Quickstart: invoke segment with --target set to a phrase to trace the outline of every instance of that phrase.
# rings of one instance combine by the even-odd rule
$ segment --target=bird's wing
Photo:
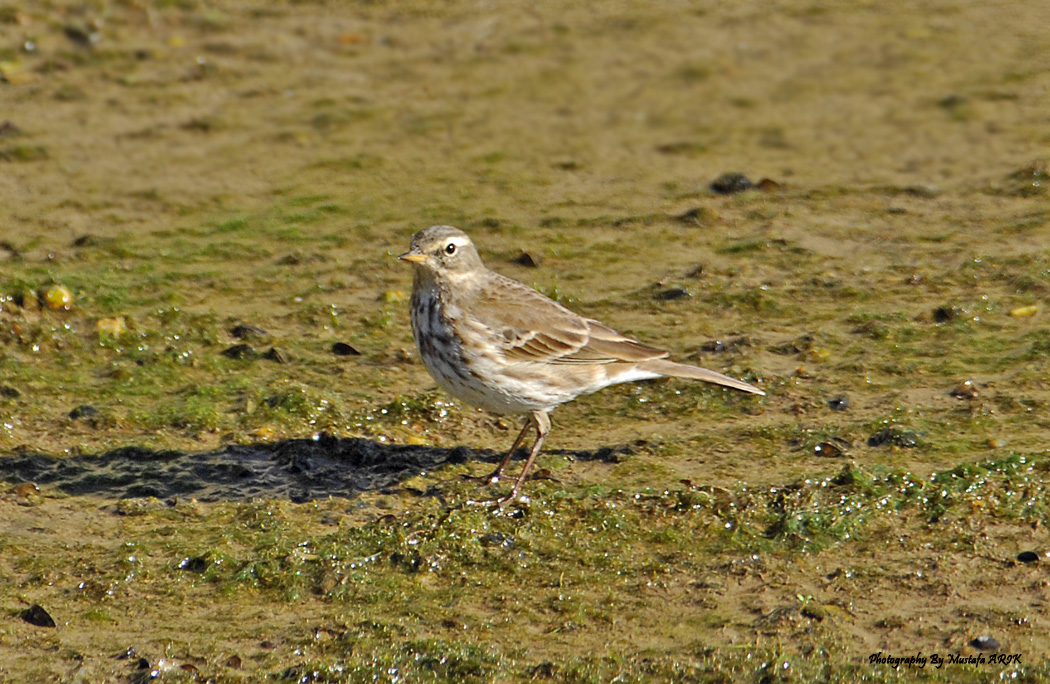
[[[668,352],[637,342],[594,320],[581,317],[533,289],[494,273],[492,284],[482,289],[469,308],[473,319],[492,332],[492,338],[510,361],[535,361],[559,364],[633,362],[664,358]]]

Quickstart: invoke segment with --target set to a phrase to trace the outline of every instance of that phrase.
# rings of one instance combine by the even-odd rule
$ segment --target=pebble
[[[207,558],[203,556],[199,556],[195,557],[186,557],[181,560],[178,565],[178,569],[187,571],[199,574],[204,572],[208,568],[210,564]]]
[[[262,358],[273,361],[280,364],[285,364],[289,362],[290,358],[287,353],[276,347],[271,347],[268,351],[263,354]]]
[[[983,635],[977,637],[970,642],[970,645],[977,650],[982,651],[999,651],[1001,646],[999,641],[992,637],[987,635]]]
[[[958,317],[964,312],[960,307],[952,305],[943,305],[933,310],[933,320],[938,323],[943,323],[951,321]]]
[[[740,173],[731,172],[720,175],[716,180],[711,183],[710,188],[714,193],[726,195],[733,194],[752,189],[754,185],[746,176]]]
[[[71,410],[69,414],[69,418],[75,420],[92,418],[98,415],[98,410],[90,405],[80,405]]]
[[[342,342],[335,342],[332,346],[332,353],[338,356],[360,356],[361,352],[349,344]]]
[[[842,458],[845,454],[845,449],[834,443],[830,442],[821,442],[814,446],[814,455],[818,457],[833,458]]]
[[[42,291],[40,298],[43,305],[53,311],[67,311],[72,308],[74,299],[72,294],[69,289],[64,286],[55,284],[48,287]]]
[[[850,405],[849,398],[845,395],[841,395],[831,399],[827,402],[830,409],[834,411],[843,411],[848,409]]]
[[[667,288],[655,291],[654,298],[660,301],[672,301],[681,299],[691,297],[692,293],[680,286],[673,286]]]
[[[36,626],[53,628],[56,627],[56,623],[46,610],[36,603],[22,613],[22,619],[28,623]]]
[[[523,251],[513,261],[513,263],[530,268],[538,268],[540,264],[540,260],[529,252]]]
[[[1032,551],[1025,551],[1018,554],[1017,561],[1024,563],[1031,563],[1039,561],[1039,555]]]
[[[127,330],[126,320],[124,316],[109,318],[102,318],[97,321],[96,328],[99,335],[107,335],[111,337],[118,337]]]
[[[958,384],[950,390],[950,395],[957,398],[972,400],[977,398],[979,394],[976,386],[972,380],[967,380]]]
[[[239,323],[229,330],[230,334],[235,338],[240,339],[260,339],[265,337],[269,334],[264,330],[254,325]]]
[[[1039,311],[1039,305],[1031,305],[1029,306],[1025,306],[1014,308],[1008,314],[1013,317],[1026,317],[1034,315]]]
[[[248,344],[243,343],[234,345],[224,350],[220,355],[233,359],[252,359],[258,356],[258,355],[254,348]]]

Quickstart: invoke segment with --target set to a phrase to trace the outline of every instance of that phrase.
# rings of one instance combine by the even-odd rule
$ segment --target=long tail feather
[[[716,372],[703,368],[680,363],[664,359],[657,359],[638,364],[640,369],[657,373],[664,376],[668,376],[699,380],[710,383],[723,386],[758,395],[765,395],[764,391],[750,384]]]

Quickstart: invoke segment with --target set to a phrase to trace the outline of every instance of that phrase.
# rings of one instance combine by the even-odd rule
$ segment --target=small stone
[[[842,458],[845,454],[845,450],[836,444],[831,442],[821,442],[814,446],[814,455],[818,457],[831,458]]]
[[[251,345],[242,343],[230,347],[221,352],[221,355],[233,359],[253,359],[259,355]]]
[[[11,386],[7,385],[0,385],[0,397],[11,399],[16,399],[21,396],[21,392],[17,389]]]
[[[41,304],[52,311],[67,311],[72,308],[74,299],[72,294],[69,289],[64,286],[55,284],[48,287],[41,292],[40,296]]]
[[[126,319],[122,316],[118,317],[99,319],[96,324],[97,333],[101,336],[118,337],[127,330]]]
[[[693,295],[688,290],[680,286],[672,286],[667,288],[659,290],[654,294],[654,298],[660,301],[672,301],[690,297]]]
[[[780,191],[783,187],[781,183],[768,178],[763,178],[754,186],[761,191],[766,192],[775,192]]]
[[[40,489],[34,482],[25,482],[12,487],[10,493],[17,497],[24,499],[30,499],[40,494]]]
[[[349,344],[342,342],[335,342],[332,346],[332,353],[338,356],[360,356],[361,352]]]
[[[207,570],[210,564],[207,558],[203,556],[199,556],[195,557],[186,557],[181,560],[178,565],[178,569],[199,574]]]
[[[280,364],[286,364],[291,360],[285,352],[276,347],[271,347],[268,351],[263,354],[262,358],[273,361]]]
[[[731,172],[720,175],[715,181],[711,183],[710,188],[714,193],[726,195],[733,194],[752,189],[754,185],[747,177],[740,173]]]
[[[1025,551],[1018,554],[1017,561],[1024,563],[1031,563],[1039,561],[1039,555],[1032,551]]]
[[[841,395],[831,399],[827,402],[830,409],[834,411],[843,411],[848,409],[850,404],[848,397],[845,395]]]
[[[1009,315],[1013,317],[1026,317],[1034,315],[1039,311],[1039,305],[1030,305],[1028,306],[1016,307],[1009,312]]]
[[[253,325],[243,323],[239,323],[229,330],[230,334],[235,338],[240,339],[262,339],[268,335],[267,331]]]
[[[969,642],[972,647],[979,651],[998,651],[1001,647],[1000,642],[993,637],[987,635],[983,635],[977,637],[970,642]]]
[[[952,305],[943,305],[933,310],[933,320],[938,323],[943,323],[951,321],[960,316],[964,312],[960,307]]]
[[[22,619],[26,622],[35,626],[52,628],[56,627],[56,623],[46,610],[36,603],[22,613]]]
[[[519,256],[512,260],[515,263],[522,266],[530,268],[538,268],[540,264],[539,259],[528,252],[522,251]]]
[[[96,417],[98,414],[98,410],[90,405],[80,405],[70,411],[69,418],[73,420],[88,419]]]
[[[972,380],[967,380],[958,384],[950,390],[950,395],[957,398],[971,400],[976,399],[979,394],[976,386]]]

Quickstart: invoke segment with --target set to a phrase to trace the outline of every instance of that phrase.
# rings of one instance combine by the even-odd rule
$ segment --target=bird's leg
[[[513,489],[509,495],[499,500],[500,506],[517,497],[526,478],[528,472],[539,453],[546,437],[549,433],[551,428],[551,424],[549,416],[546,411],[535,411],[530,418],[530,423],[535,425],[537,432],[537,439],[533,446],[521,473],[515,483]]]
[[[533,419],[530,415],[526,420],[522,428],[510,449],[494,472],[483,478],[483,484],[488,485],[498,483],[501,477],[503,471],[513,456],[515,452],[521,445],[525,437],[528,430],[533,423]]]

